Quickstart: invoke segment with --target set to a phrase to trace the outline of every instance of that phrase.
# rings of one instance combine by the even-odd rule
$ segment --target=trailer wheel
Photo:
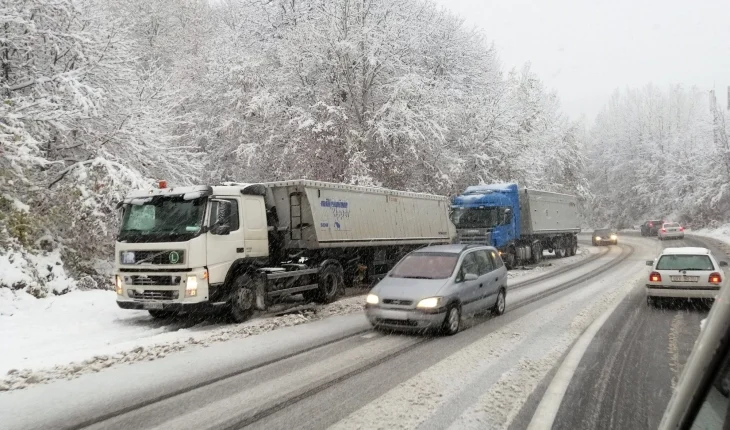
[[[564,240],[563,239],[559,239],[557,243],[555,245],[555,253],[557,258],[565,258],[568,253],[568,246]]]
[[[573,256],[577,255],[577,249],[578,247],[577,238],[574,238],[571,240],[572,244],[570,248],[570,255]]]
[[[233,292],[230,305],[231,317],[237,323],[242,323],[249,319],[254,314],[256,298],[255,291],[251,276],[248,274],[242,274],[235,279],[233,283]]]
[[[314,301],[321,303],[330,303],[335,301],[340,291],[343,287],[344,280],[343,269],[339,264],[328,264],[322,268],[318,275],[319,280],[318,281],[319,287]]]

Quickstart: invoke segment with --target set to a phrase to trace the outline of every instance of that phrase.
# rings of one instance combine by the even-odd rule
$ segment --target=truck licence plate
[[[151,302],[147,303],[143,303],[143,308],[146,309],[163,309],[163,304],[161,303],[156,303]]]
[[[698,282],[699,278],[698,276],[688,276],[685,275],[681,276],[670,276],[671,281],[676,282]]]

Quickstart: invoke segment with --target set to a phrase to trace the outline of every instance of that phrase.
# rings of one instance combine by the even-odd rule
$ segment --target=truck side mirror
[[[217,214],[215,222],[211,227],[211,233],[218,235],[226,235],[230,234],[230,218],[232,210],[232,205],[230,201],[224,200],[214,200],[215,203],[217,203]]]
[[[505,209],[503,221],[503,225],[504,223],[505,225],[510,223],[512,219],[512,213],[511,209],[507,208],[509,209]]]

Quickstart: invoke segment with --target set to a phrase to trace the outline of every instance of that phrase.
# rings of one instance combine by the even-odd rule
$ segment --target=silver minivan
[[[409,253],[371,290],[366,299],[366,315],[372,325],[377,328],[412,330],[438,329],[449,336],[459,332],[462,316],[490,310],[497,315],[503,314],[506,306],[507,270],[497,250],[487,246],[458,244],[430,246]]]

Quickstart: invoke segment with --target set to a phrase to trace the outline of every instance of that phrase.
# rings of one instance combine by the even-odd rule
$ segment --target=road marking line
[[[527,430],[550,430],[552,427],[568,387],[577,368],[588,347],[597,333],[627,295],[634,289],[629,287],[622,297],[617,299],[615,304],[605,311],[583,332],[567,355],[550,383],[531,420]]]

